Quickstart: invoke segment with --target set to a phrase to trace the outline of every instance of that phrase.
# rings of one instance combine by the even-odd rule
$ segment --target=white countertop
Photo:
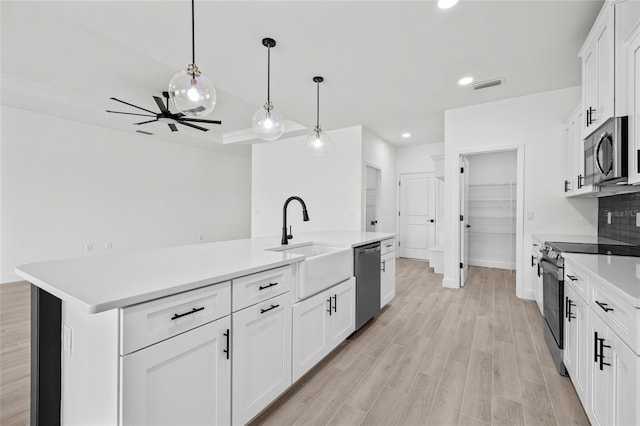
[[[542,234],[534,233],[531,238],[539,243],[552,242],[584,243],[587,244],[611,244],[630,245],[630,244],[594,235],[566,234]]]
[[[563,253],[564,259],[575,263],[590,272],[596,275],[611,286],[613,290],[635,307],[640,309],[640,257],[599,255],[589,254]]]
[[[253,273],[286,265],[304,260],[304,256],[266,250],[280,247],[280,236],[196,244],[116,255],[86,257],[26,264],[16,267],[16,274],[66,302],[73,303],[90,314],[131,305],[235,278]],[[295,234],[289,245],[293,246],[313,242],[334,246],[353,247],[393,237],[393,233],[371,233],[355,231],[327,231]]]

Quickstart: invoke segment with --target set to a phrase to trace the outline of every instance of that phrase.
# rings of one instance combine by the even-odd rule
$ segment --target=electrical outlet
[[[105,246],[107,250],[108,248],[109,250],[112,249],[112,242],[108,241],[110,242],[106,242]]]
[[[612,222],[612,214],[611,212],[607,212],[607,224],[611,224]]]
[[[637,212],[636,215],[636,227],[640,227],[640,212]]]
[[[90,243],[86,245],[86,250],[87,252],[91,252],[93,249],[92,244]]]

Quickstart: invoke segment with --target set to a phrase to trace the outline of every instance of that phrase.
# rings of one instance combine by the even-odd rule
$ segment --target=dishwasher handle
[[[361,249],[357,252],[363,254],[368,254],[378,252],[382,249],[380,247],[379,245],[373,248]]]

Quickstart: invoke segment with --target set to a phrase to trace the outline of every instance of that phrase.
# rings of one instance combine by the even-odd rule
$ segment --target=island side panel
[[[32,284],[31,289],[31,415],[31,426],[46,425],[60,425],[61,392],[61,300]]]

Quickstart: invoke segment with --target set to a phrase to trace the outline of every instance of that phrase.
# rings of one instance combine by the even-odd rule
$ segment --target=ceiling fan
[[[134,113],[108,110],[105,112],[113,113],[149,117],[154,117],[153,119],[133,124],[137,125],[141,125],[159,121],[167,123],[172,132],[178,131],[176,124],[179,124],[207,132],[209,129],[191,123],[197,123],[222,124],[220,120],[210,120],[186,117],[184,113],[172,113],[169,109],[169,92],[162,92],[167,104],[160,97],[154,96],[153,97],[160,110],[160,114],[155,112],[132,104],[113,97],[109,98],[113,100],[149,113],[149,114]],[[205,109],[200,106],[194,109]]]

